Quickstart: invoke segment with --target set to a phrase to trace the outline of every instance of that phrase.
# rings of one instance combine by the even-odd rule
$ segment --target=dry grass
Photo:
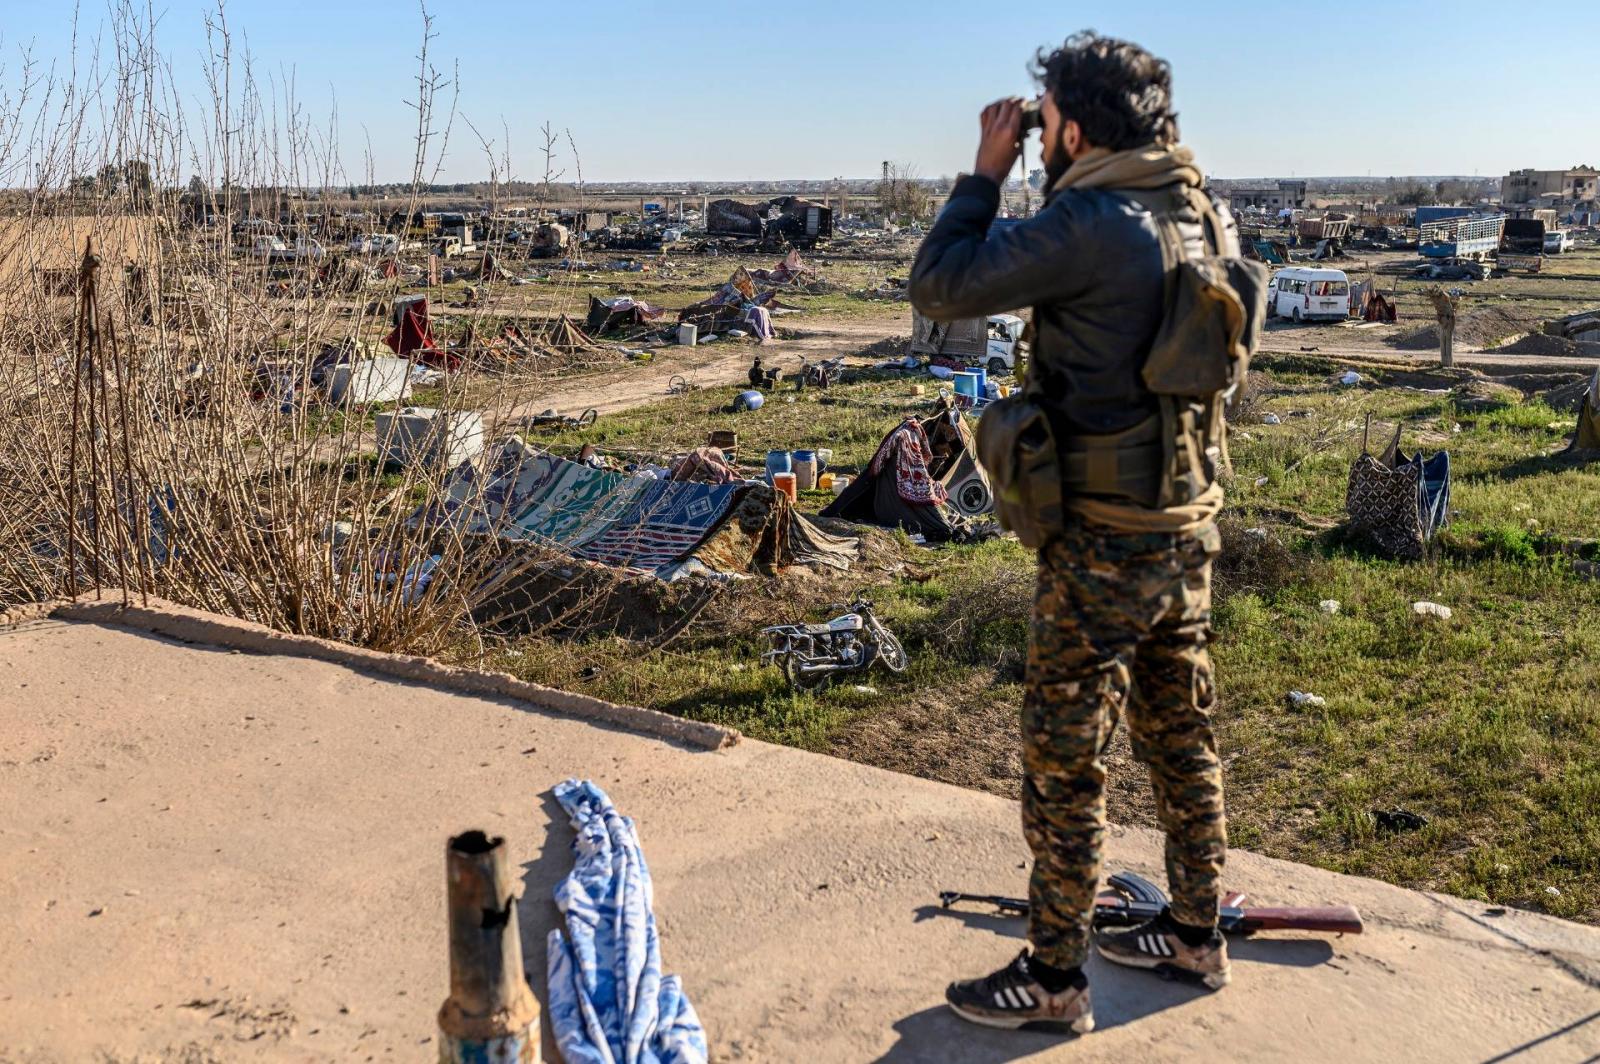
[[[156,595],[290,631],[338,638],[388,650],[459,653],[479,645],[470,615],[507,579],[510,561],[497,545],[408,521],[408,513],[441,501],[445,471],[420,460],[393,467],[376,458],[375,406],[335,406],[317,382],[332,352],[356,350],[388,332],[390,305],[409,277],[385,277],[360,257],[269,264],[234,249],[227,222],[288,212],[290,231],[312,232],[313,200],[283,196],[277,189],[320,188],[327,203],[343,178],[335,151],[292,97],[274,98],[236,51],[223,15],[208,20],[209,52],[202,58],[212,98],[187,111],[172,90],[151,15],[114,5],[106,52],[87,57],[71,85],[46,82],[28,62],[0,83],[14,93],[0,112],[0,175],[28,177],[17,215],[0,227],[0,512],[0,605],[115,587],[128,596]],[[477,364],[431,391],[428,404],[449,411],[477,410],[491,423],[526,401],[571,361],[528,356],[514,371],[467,350]],[[416,82],[418,129],[412,205],[449,140],[448,80],[428,60],[426,26]],[[569,609],[587,610],[601,590],[567,598]],[[214,229],[193,224],[204,213],[224,220]],[[191,167],[203,174],[180,195]],[[542,564],[524,550],[517,565]]]

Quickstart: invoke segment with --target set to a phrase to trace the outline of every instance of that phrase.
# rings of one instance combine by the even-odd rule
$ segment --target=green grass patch
[[[1296,356],[1265,362],[1271,379],[1257,406],[1281,422],[1237,426],[1216,617],[1220,745],[1227,764],[1231,829],[1235,844],[1337,870],[1600,923],[1600,586],[1576,574],[1571,559],[1591,557],[1600,519],[1600,465],[1560,454],[1572,419],[1536,401],[1468,414],[1446,397],[1399,386],[1329,386],[1333,363]],[[842,580],[791,577],[741,584],[669,646],[653,650],[611,639],[514,643],[495,663],[531,678],[739,728],[752,736],[811,749],[858,751],[846,739],[873,721],[912,720],[928,704],[1013,721],[1026,643],[1034,557],[1011,540],[928,551],[883,534],[870,561]],[[922,378],[855,382],[821,393],[777,390],[760,412],[724,413],[737,388],[706,390],[601,419],[595,426],[530,437],[562,454],[589,442],[620,456],[656,461],[703,442],[713,428],[738,431],[741,461],[757,466],[768,449],[833,448],[835,469],[858,470],[900,417],[925,411],[937,388]],[[1454,470],[1451,526],[1421,563],[1401,563],[1370,556],[1339,536],[1347,477],[1369,414],[1375,452],[1401,423],[1405,451],[1450,449]],[[761,625],[828,618],[853,585],[865,585],[912,656],[909,671],[894,677],[881,668],[815,695],[790,693],[776,669],[759,664]],[[947,740],[917,735],[915,763],[868,751],[858,756],[937,778],[961,778],[949,768],[982,741],[1015,748],[1012,732],[979,738],[951,723]],[[1420,831],[1385,832],[1372,814],[1398,805],[1428,818]],[[1153,804],[1123,795],[1113,799],[1114,818],[1154,824]],[[1411,607],[1419,599],[1443,603],[1455,612],[1449,621],[1418,618]],[[1322,708],[1291,708],[1290,689],[1321,694]],[[828,496],[812,493],[801,506],[820,509]]]

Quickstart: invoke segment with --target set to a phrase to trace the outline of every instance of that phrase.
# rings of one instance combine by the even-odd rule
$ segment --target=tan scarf
[[[1074,188],[1154,189],[1180,183],[1197,188],[1203,184],[1203,175],[1195,163],[1192,151],[1183,147],[1161,148],[1153,144],[1118,152],[1100,148],[1091,149],[1075,160],[1053,187],[1053,191]]]

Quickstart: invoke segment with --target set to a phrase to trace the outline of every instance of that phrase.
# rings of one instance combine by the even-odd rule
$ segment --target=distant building
[[[1564,170],[1544,170],[1524,169],[1511,172],[1501,181],[1501,202],[1507,204],[1529,204],[1548,199],[1575,202],[1589,201],[1600,197],[1600,171],[1588,166],[1577,166]]]
[[[1253,207],[1269,210],[1302,209],[1305,205],[1308,184],[1304,181],[1291,181],[1279,180],[1274,187],[1233,188],[1228,194],[1231,209],[1238,211]]]

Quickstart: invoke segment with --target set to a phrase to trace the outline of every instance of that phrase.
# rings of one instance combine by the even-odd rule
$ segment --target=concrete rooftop
[[[750,740],[712,751],[553,713],[522,701],[397,680],[366,667],[295,656],[309,642],[274,639],[275,655],[191,643],[70,612],[0,627],[0,912],[0,1062],[433,1060],[435,1013],[446,992],[443,849],[446,836],[473,826],[506,835],[523,875],[521,923],[533,989],[543,999],[544,937],[555,916],[550,890],[568,868],[571,832],[547,792],[566,776],[593,777],[637,823],[654,879],[666,971],[680,973],[721,1061],[1016,1061],[1020,1060],[1581,1061],[1600,1055],[1600,930],[1234,852],[1227,882],[1262,904],[1355,903],[1368,920],[1368,934],[1340,939],[1282,934],[1234,943],[1234,985],[1215,995],[1093,962],[1098,1031],[1081,1039],[980,1030],[959,1022],[941,1004],[946,981],[998,967],[1020,949],[1020,921],[937,910],[938,889],[1023,893],[1028,861],[1014,802]],[[1148,831],[1116,830],[1109,863],[1159,878],[1159,839]],[[154,627],[239,647],[264,646],[259,630],[232,621],[185,628],[192,615]]]

